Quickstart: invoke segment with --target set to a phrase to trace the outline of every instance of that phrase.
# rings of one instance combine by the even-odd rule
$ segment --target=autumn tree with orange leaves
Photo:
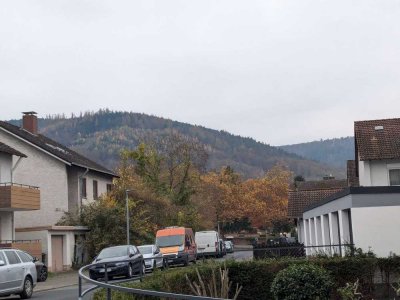
[[[245,215],[249,217],[254,227],[261,228],[271,227],[275,221],[279,221],[287,219],[288,191],[292,173],[283,167],[281,166],[275,166],[267,172],[263,178],[257,179],[249,179],[243,182],[242,187],[246,204],[244,207],[245,211]]]

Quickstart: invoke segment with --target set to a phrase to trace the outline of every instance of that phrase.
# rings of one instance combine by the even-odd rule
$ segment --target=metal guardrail
[[[39,187],[30,185],[23,184],[11,182],[6,182],[4,183],[0,183],[0,186],[16,186],[28,188],[33,189],[39,189]]]
[[[140,289],[124,287],[119,285],[111,284],[108,277],[108,265],[123,262],[128,262],[132,261],[128,259],[126,260],[122,260],[115,262],[110,262],[96,263],[84,266],[78,271],[79,277],[79,284],[78,291],[79,295],[78,299],[83,300],[85,295],[99,288],[106,288],[106,299],[111,300],[111,290],[114,290],[134,295],[151,296],[161,298],[176,299],[199,300],[226,300],[228,299],[210,297],[179,294],[149,290]],[[84,272],[95,266],[103,266],[105,271],[104,276],[104,282],[97,281],[90,278],[84,274]],[[136,279],[142,281],[145,274],[139,274],[139,276],[135,276],[130,279],[126,280],[121,280],[114,283],[122,283],[131,281]],[[95,285],[95,286],[83,291],[83,281],[85,281]],[[142,260],[149,260],[158,258],[160,257],[149,257]]]

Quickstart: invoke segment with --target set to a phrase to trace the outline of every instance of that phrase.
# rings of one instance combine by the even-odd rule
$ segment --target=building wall
[[[11,178],[12,160],[12,155],[5,153],[1,153],[0,151],[0,183],[1,183],[11,182]]]
[[[387,257],[391,252],[400,255],[400,239],[398,238],[400,225],[400,206],[384,206],[382,207],[375,207],[351,208],[351,214],[353,229],[353,239],[355,246],[360,248],[367,252],[369,248],[380,257]]]
[[[111,184],[112,183],[112,179],[111,177],[103,176],[95,172],[89,172],[85,175],[86,181],[86,185],[87,195],[85,199],[84,197],[82,201],[83,205],[91,203],[95,200],[93,196],[93,180],[96,180],[98,185],[98,197],[99,197],[107,192],[107,184]],[[83,173],[82,171],[81,174]]]
[[[400,170],[400,160],[378,160],[376,161],[359,161],[359,172],[360,186],[390,186],[389,175],[389,170],[395,168]]]
[[[13,212],[4,211],[0,211],[0,241],[11,240],[13,240],[13,232],[14,234],[13,225]]]
[[[20,151],[29,157],[22,159],[18,166],[14,172],[14,182],[37,186],[40,188],[41,201],[40,210],[21,212],[15,212],[15,228],[43,226],[54,225],[62,216],[64,211],[68,211],[68,193],[66,165],[61,161],[22,141],[0,130],[0,141]],[[14,163],[19,158],[13,157]]]
[[[38,239],[42,241],[42,252],[45,253],[45,262],[49,269],[49,271],[52,271],[52,264],[53,260],[52,253],[52,246],[51,239],[52,235],[63,236],[63,250],[62,248],[63,266],[64,270],[69,270],[72,265],[74,252],[75,238],[75,233],[72,231],[61,231],[39,230],[36,231],[16,232],[17,239],[26,239],[24,240]]]

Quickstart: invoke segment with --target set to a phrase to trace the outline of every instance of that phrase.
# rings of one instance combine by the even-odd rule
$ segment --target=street
[[[43,291],[35,291],[31,299],[44,300],[50,299],[59,300],[74,300],[78,299],[78,285],[69,286],[55,289]],[[248,250],[242,251],[240,250],[233,253],[228,254],[223,258],[217,259],[217,261],[223,261],[228,259],[243,260],[251,260],[253,257],[253,252]],[[8,298],[0,297],[1,300],[13,300],[20,299],[19,296],[6,297]],[[93,285],[84,285],[83,290],[91,287]],[[90,294],[83,299],[90,300]],[[39,286],[42,283],[38,283]],[[151,274],[148,275],[151,276]]]

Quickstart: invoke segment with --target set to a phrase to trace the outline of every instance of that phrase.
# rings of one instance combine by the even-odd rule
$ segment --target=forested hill
[[[348,160],[354,159],[355,154],[354,143],[354,137],[343,137],[345,138],[340,138],[323,140],[291,145],[281,146],[282,149],[288,152],[293,153],[299,155],[308,159],[314,160],[339,168],[345,168],[347,159]]]
[[[68,118],[63,116],[49,117],[39,120],[39,131],[43,134],[112,169],[118,165],[120,150],[125,149],[133,149],[146,137],[161,137],[167,135],[173,130],[192,138],[196,138],[205,145],[209,154],[208,169],[218,169],[223,166],[229,165],[246,177],[259,177],[267,170],[278,163],[286,165],[296,174],[300,174],[309,179],[319,178],[327,174],[333,174],[339,177],[344,177],[344,170],[328,166],[315,161],[305,159],[295,154],[291,154],[281,149],[258,142],[251,138],[236,136],[224,131],[219,131],[144,114],[125,112],[115,112],[107,110],[101,110],[95,113],[88,113]],[[13,120],[13,124],[20,124],[19,120]]]

